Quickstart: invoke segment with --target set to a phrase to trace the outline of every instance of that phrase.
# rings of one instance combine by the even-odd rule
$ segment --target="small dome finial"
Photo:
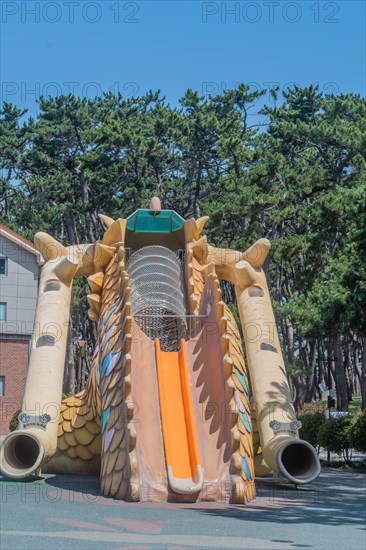
[[[150,200],[150,204],[149,209],[152,210],[161,211],[161,202],[159,198],[155,196]]]

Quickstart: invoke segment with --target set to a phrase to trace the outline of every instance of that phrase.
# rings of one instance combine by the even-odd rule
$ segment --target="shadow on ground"
[[[278,523],[284,525],[297,524],[312,524],[328,526],[344,526],[348,525],[366,531],[365,523],[366,501],[366,475],[350,473],[328,468],[324,470],[317,481],[306,486],[296,488],[289,484],[274,484],[271,478],[256,479],[257,499],[245,506],[230,506],[224,509],[216,509],[209,506],[200,509],[200,512],[212,516],[228,517],[251,522],[263,522]]]
[[[288,483],[274,484],[271,477],[256,480],[257,492],[257,499],[246,505],[232,505],[224,503],[208,503],[187,504],[148,503],[134,504],[131,506],[167,507],[174,509],[181,509],[190,510],[205,516],[228,518],[244,521],[277,523],[284,526],[291,525],[311,524],[321,526],[351,526],[361,530],[365,530],[366,475],[351,473],[328,468],[324,469],[319,479],[312,484],[296,488]],[[48,475],[40,478],[28,478],[27,484],[31,482],[74,494],[76,500],[81,499],[87,502],[112,503],[117,501],[102,496],[100,490],[100,483],[98,477],[67,475]],[[0,482],[5,483],[10,481],[0,477]],[[115,504],[130,506],[119,501]]]

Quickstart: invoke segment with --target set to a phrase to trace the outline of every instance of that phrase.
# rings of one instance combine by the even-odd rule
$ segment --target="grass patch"
[[[328,409],[327,401],[323,400],[323,401],[319,400],[321,401],[317,401],[309,403],[304,403],[302,412],[320,412],[324,411]],[[354,414],[360,412],[361,412],[361,407],[362,401],[361,396],[354,396],[350,402],[348,410],[350,414]],[[337,400],[336,405],[331,411],[337,411]]]
[[[349,412],[352,413],[357,413],[361,411],[361,405],[362,403],[361,396],[355,396],[349,404]]]

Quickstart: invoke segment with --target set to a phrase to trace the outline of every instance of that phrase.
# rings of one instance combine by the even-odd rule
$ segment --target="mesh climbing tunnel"
[[[180,261],[174,252],[162,246],[147,246],[134,253],[128,262],[127,269],[130,278],[131,296],[131,308],[133,316],[143,332],[152,339],[159,338],[161,343],[161,350],[166,351],[178,351],[181,339],[186,337],[187,330],[184,291],[181,275],[182,271]]]

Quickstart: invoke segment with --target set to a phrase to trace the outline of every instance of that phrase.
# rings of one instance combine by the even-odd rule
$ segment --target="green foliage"
[[[318,440],[319,438],[319,431],[321,427],[325,420],[323,412],[317,411],[319,412],[305,412],[298,415],[298,420],[300,420],[302,425],[299,431],[300,438],[310,443],[315,448],[319,446]]]
[[[366,412],[362,412],[355,417],[350,429],[349,435],[351,447],[360,452],[366,453]]]
[[[63,393],[62,396],[62,400],[64,400],[70,397],[72,397],[75,395],[72,393]]]
[[[301,375],[310,376],[312,372],[310,368],[306,368],[300,358],[295,358],[292,362],[286,361],[286,369],[287,373],[294,377]]]
[[[18,417],[21,411],[19,410],[17,410],[13,415],[11,419],[9,424],[9,428],[10,432],[11,432],[15,431],[18,427],[19,423],[18,421]]]
[[[349,460],[349,450],[354,449],[359,452],[366,453],[366,412],[359,412],[354,415],[326,420],[324,414],[326,407],[325,402],[317,402],[304,405],[304,412],[298,415],[298,419],[302,422],[302,426],[299,432],[300,438],[308,442],[316,448],[322,447],[328,450],[339,454],[343,453],[346,459]]]
[[[340,454],[342,453],[347,461],[349,458],[349,449],[351,448],[350,431],[353,420],[351,416],[341,417],[327,420],[321,425],[318,434],[318,444],[328,450]]]

